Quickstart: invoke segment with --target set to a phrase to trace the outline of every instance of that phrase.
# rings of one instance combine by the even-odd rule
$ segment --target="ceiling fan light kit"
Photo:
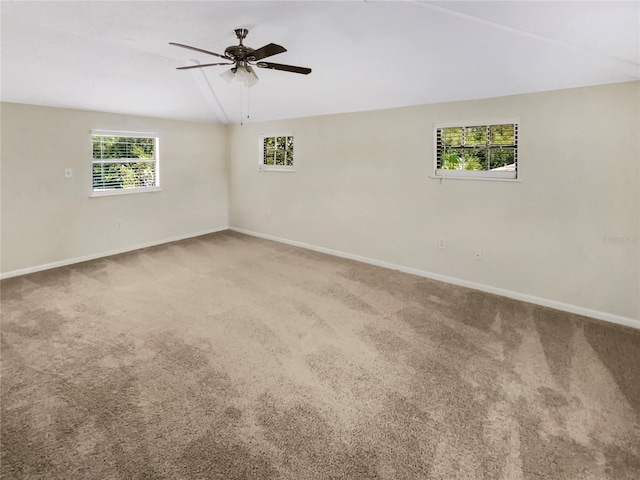
[[[244,28],[234,29],[236,36],[239,41],[239,45],[233,45],[226,48],[223,55],[199,48],[172,42],[168,42],[172,45],[218,57],[229,61],[220,63],[200,64],[176,68],[180,70],[226,65],[233,65],[231,69],[220,74],[227,82],[231,82],[234,78],[239,81],[245,86],[251,87],[258,82],[258,77],[252,66],[306,75],[312,72],[310,68],[260,61],[266,58],[288,51],[283,46],[271,43],[256,49],[244,45],[243,41],[248,34],[248,30]]]
[[[240,82],[243,86],[247,87],[251,87],[257,84],[259,79],[257,75],[251,66],[245,63],[244,65],[236,66],[232,67],[231,69],[227,70],[220,75],[227,83],[231,83],[234,79]]]

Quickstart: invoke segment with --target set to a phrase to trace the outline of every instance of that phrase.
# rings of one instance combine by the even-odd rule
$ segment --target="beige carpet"
[[[2,479],[394,479],[640,479],[640,332],[429,280],[229,232],[221,233],[2,281]]]

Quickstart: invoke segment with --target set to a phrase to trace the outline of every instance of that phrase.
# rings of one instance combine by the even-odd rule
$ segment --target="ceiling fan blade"
[[[248,57],[253,57],[256,61],[268,57],[288,51],[283,47],[273,43],[264,46],[253,51]]]
[[[302,74],[308,74],[312,71],[310,68],[295,66],[274,63],[266,62],[259,62],[255,65],[261,68],[265,68],[284,71]]]
[[[233,63],[213,63],[209,64],[200,64],[188,66],[180,67],[175,68],[179,70],[184,70],[189,69],[207,67],[212,66],[229,65],[233,65]]]
[[[212,55],[229,60],[231,60],[229,57],[213,52],[198,48],[182,44],[171,42],[169,42],[169,44],[183,48],[184,48]]]

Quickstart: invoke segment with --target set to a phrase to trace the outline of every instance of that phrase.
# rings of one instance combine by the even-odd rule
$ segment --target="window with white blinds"
[[[518,179],[518,125],[515,121],[502,123],[439,126],[435,127],[436,148],[435,175],[440,177]]]
[[[92,190],[94,194],[132,193],[144,191],[158,190],[159,184],[159,171],[158,150],[159,138],[153,133],[104,131],[98,130],[92,130],[92,141],[93,152],[92,161]]]

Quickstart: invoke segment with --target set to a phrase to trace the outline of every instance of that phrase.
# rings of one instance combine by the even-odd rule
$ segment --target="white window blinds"
[[[132,189],[138,190],[155,188],[159,186],[158,163],[158,137],[152,133],[128,132],[117,132],[93,130],[92,135],[93,154],[92,159],[92,171],[93,191],[96,192]]]
[[[441,176],[500,178],[517,178],[518,166],[518,123],[502,123],[467,126],[436,127],[436,175]]]

